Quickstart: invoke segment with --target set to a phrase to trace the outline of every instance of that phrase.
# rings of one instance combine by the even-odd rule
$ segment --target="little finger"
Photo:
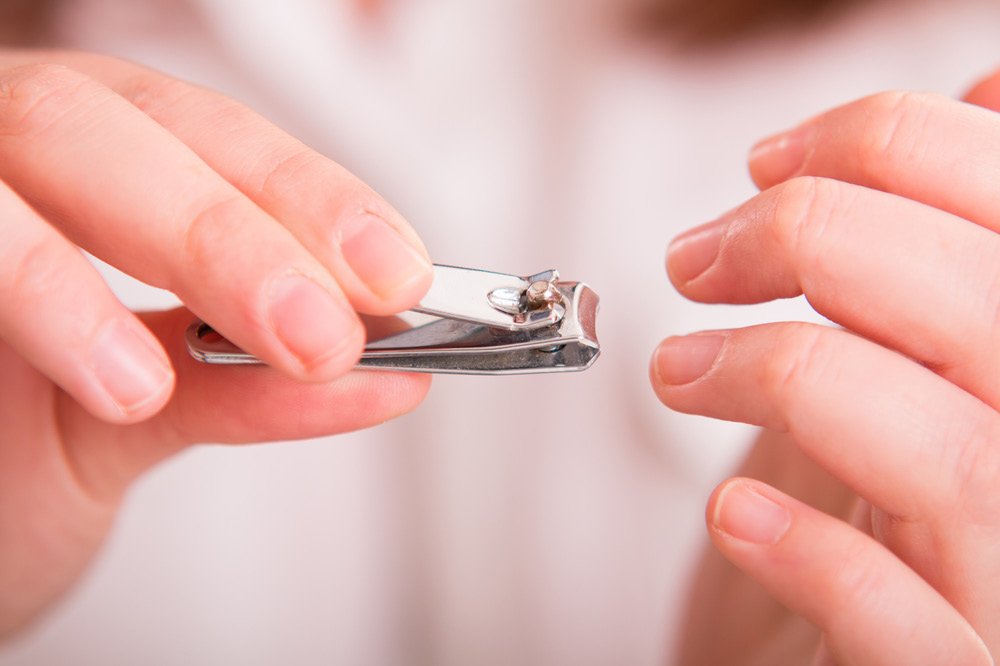
[[[824,635],[824,645],[838,662],[870,666],[907,664],[991,666],[994,662],[984,642],[965,619],[944,598],[880,544],[846,524],[759,482],[738,477],[724,482],[712,495],[706,513],[711,539],[725,557],[757,581],[778,600],[816,625]]]

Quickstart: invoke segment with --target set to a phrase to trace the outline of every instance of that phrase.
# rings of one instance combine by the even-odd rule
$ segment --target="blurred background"
[[[669,238],[753,196],[744,158],[752,143],[830,106],[887,88],[907,88],[957,95],[1000,62],[1000,5],[986,0],[868,0],[849,3],[735,0],[658,4],[602,0],[55,0],[0,3],[0,32],[7,43],[41,43],[117,55],[220,90],[243,102],[367,180],[405,214],[425,239],[434,261],[525,274],[557,267],[565,278],[587,281],[601,296],[601,359],[579,376],[438,377],[426,402],[414,413],[368,431],[314,441],[238,447],[201,446],[157,468],[133,488],[110,541],[81,585],[28,634],[0,650],[0,666],[148,664],[445,664],[669,664],[693,567],[704,545],[703,508],[709,492],[740,459],[753,433],[744,427],[669,413],[654,398],[645,373],[650,352],[665,335],[779,319],[817,319],[801,300],[748,308],[697,306],[675,295],[664,276],[663,259]],[[175,299],[103,267],[120,298],[135,308],[169,307]]]

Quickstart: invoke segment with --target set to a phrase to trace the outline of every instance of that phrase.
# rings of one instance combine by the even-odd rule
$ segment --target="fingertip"
[[[412,224],[396,209],[378,195],[381,205],[374,209],[376,214],[383,218],[389,225],[395,229],[414,250],[430,263],[431,259],[430,255],[421,237]]]
[[[383,383],[376,395],[381,402],[381,410],[385,420],[393,419],[413,411],[424,401],[430,390],[432,383],[432,376],[428,373],[414,373],[371,371],[387,375],[388,383]]]
[[[729,216],[728,215],[693,228],[676,237],[667,248],[666,267],[668,276],[674,286],[683,293],[688,284],[702,275],[714,264],[719,255],[721,243],[729,224]]]
[[[433,265],[425,245],[415,229],[403,215],[367,184],[344,171],[354,185],[333,202],[331,216],[318,226],[334,250],[333,255],[318,254],[332,271],[349,300],[358,312],[378,316],[393,315],[415,306],[428,290],[433,279]]]
[[[379,215],[365,210],[347,217],[337,228],[337,241],[345,263],[368,295],[353,298],[368,314],[381,315],[393,314],[414,306],[426,292],[433,278],[432,264],[422,243],[409,226],[401,220],[390,221],[391,216]]]
[[[688,385],[698,380],[710,370],[718,358],[726,339],[725,332],[713,331],[683,336],[673,336],[663,340],[654,352],[651,362],[650,375],[655,387],[661,390],[668,387]]]
[[[176,375],[162,346],[140,323],[118,318],[105,322],[91,343],[89,367],[95,388],[84,399],[89,411],[99,418],[112,423],[127,424],[145,420],[160,411],[169,401],[176,382]]]
[[[800,171],[805,161],[809,144],[816,130],[811,122],[792,130],[769,137],[756,144],[751,150],[748,157],[748,166],[751,178],[759,189],[764,190],[790,178]]]
[[[784,536],[792,525],[792,513],[784,501],[784,495],[766,484],[743,477],[737,477],[728,480],[719,485],[712,494],[706,512],[707,521],[710,529],[744,544],[759,546],[775,546]]]
[[[649,380],[652,387],[657,396],[662,402],[664,398],[660,397],[659,387],[663,383],[659,375],[659,363],[658,358],[660,345],[658,345],[650,357],[647,371]]]
[[[419,404],[425,399],[429,392],[433,382],[433,376],[429,373],[402,373],[416,390],[415,393],[417,399],[415,404]]]
[[[115,410],[104,414],[94,414],[99,418],[110,423],[120,425],[131,425],[143,422],[159,414],[170,403],[176,387],[176,375],[172,372],[168,381],[142,401],[134,404],[125,409],[117,405]]]
[[[365,329],[355,315],[345,332],[339,326],[337,336],[326,339],[327,346],[324,353],[307,361],[302,361],[300,365],[293,368],[291,374],[296,379],[312,383],[323,383],[332,381],[341,377],[355,368],[359,360],[365,345]],[[315,335],[315,331],[304,334],[310,336]],[[332,346],[329,340],[334,340]]]
[[[275,280],[268,291],[268,324],[287,353],[278,359],[278,365],[295,378],[307,381],[328,381],[345,373],[356,364],[364,344],[364,331],[360,321],[341,294],[335,294],[317,282],[299,273],[291,273]]]

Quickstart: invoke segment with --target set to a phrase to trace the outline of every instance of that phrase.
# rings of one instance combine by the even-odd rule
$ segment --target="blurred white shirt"
[[[719,214],[755,192],[745,172],[745,153],[755,141],[835,104],[890,87],[958,93],[997,63],[1000,6],[986,0],[875,2],[814,30],[770,34],[700,54],[678,54],[638,45],[607,19],[612,0],[388,0],[377,13],[361,12],[348,0],[163,0],[75,0],[67,3],[60,21],[66,45],[130,58],[232,94],[373,184],[410,219],[438,262],[526,274],[557,267],[566,278],[586,280],[603,297],[598,329],[604,353],[592,369],[576,376],[438,377],[427,401],[415,413],[368,431],[305,443],[234,448],[200,447],[156,469],[134,488],[110,542],[84,582],[36,630],[0,655],[0,664],[475,664],[668,664],[692,566],[704,544],[703,505],[711,489],[740,458],[752,433],[742,426],[669,413],[647,386],[647,357],[665,335],[779,319],[816,318],[801,301],[742,308],[688,304],[671,290],[662,269],[666,244],[673,235]],[[119,295],[133,307],[164,306],[172,299],[107,272]]]

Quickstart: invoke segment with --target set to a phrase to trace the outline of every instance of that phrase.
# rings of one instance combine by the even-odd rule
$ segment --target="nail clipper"
[[[435,264],[433,284],[419,305],[394,317],[377,318],[389,332],[370,337],[358,364],[358,368],[457,374],[507,374],[579,371],[590,367],[601,351],[596,334],[597,294],[584,283],[560,280],[558,272],[551,270],[525,277],[467,268]],[[214,364],[259,364],[263,362],[237,347],[198,319],[187,329],[186,340],[191,355],[199,361]]]

